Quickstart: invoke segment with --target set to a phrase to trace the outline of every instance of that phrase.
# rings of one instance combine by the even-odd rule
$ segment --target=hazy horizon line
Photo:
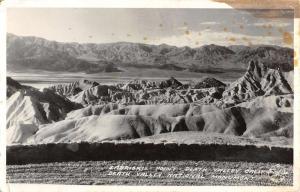
[[[66,41],[59,41],[50,39],[43,37],[32,35],[20,35],[10,32],[6,32],[6,37],[8,37],[8,35],[12,35],[14,36],[28,38],[32,37],[41,39],[52,42],[67,44],[75,44],[86,45],[90,44],[101,45],[106,45],[113,44],[124,43],[139,44],[144,45],[157,46],[166,45],[172,47],[181,48],[188,47],[192,49],[195,49],[200,48],[204,46],[214,45],[222,47],[238,46],[252,47],[255,46],[275,46],[285,48],[294,49],[294,47],[280,46],[282,45],[272,44],[257,44],[247,45],[241,44],[227,45],[223,45],[212,43],[203,44],[196,47],[192,47],[187,45],[183,46],[179,46],[173,45],[166,43],[161,43],[159,44],[138,42],[130,41],[119,41],[102,43],[88,42],[84,42]]]

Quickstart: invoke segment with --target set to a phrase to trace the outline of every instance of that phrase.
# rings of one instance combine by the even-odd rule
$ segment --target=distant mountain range
[[[170,46],[166,44],[156,45],[152,45],[137,43],[122,42],[103,44],[95,44],[89,43],[85,44],[73,43],[64,43],[52,41],[37,37],[26,37],[7,34],[7,70],[16,71],[31,69],[37,69],[50,71],[77,72],[95,73],[100,72],[112,72],[121,71],[130,67],[141,68],[152,68],[174,70],[185,70],[193,72],[205,72],[214,73],[223,72],[227,70],[246,70],[250,60],[258,60],[269,67],[278,69],[279,68],[283,71],[289,71],[293,70],[293,49],[270,45],[258,45],[248,46],[236,45],[227,47],[211,44],[195,48]]]

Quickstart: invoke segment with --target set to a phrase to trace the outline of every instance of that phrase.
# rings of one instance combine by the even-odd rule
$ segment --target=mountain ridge
[[[17,36],[12,34],[7,34],[7,53],[8,69],[12,70],[39,69],[51,71],[61,71],[94,73],[101,72],[121,72],[123,68],[128,68],[132,67],[139,68],[153,68],[171,70],[186,70],[194,72],[223,72],[222,69],[229,70],[234,69],[247,70],[247,63],[251,60],[256,59],[274,68],[280,68],[285,71],[291,71],[293,68],[293,50],[289,48],[270,45],[240,46],[240,45],[226,47],[213,44],[205,45],[195,48],[191,48],[187,46],[182,47],[178,47],[165,44],[158,45],[154,45],[139,43],[123,42],[99,44],[91,43],[65,43],[47,40],[42,38],[36,37]]]

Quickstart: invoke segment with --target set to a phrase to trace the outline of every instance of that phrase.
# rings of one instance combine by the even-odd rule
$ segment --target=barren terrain
[[[284,47],[259,45],[242,47],[209,45],[196,48],[126,43],[100,44],[65,44],[34,37],[20,37],[8,34],[8,69],[14,72],[25,72],[20,75],[12,73],[12,78],[7,76],[7,182],[14,183],[96,184],[153,185],[292,185],[293,167],[293,109],[294,96],[293,73],[293,50]],[[39,84],[38,88],[29,85]]]

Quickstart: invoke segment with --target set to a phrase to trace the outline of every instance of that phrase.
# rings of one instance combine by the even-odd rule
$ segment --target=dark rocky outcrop
[[[90,81],[85,79],[81,79],[83,80],[73,82],[73,83],[64,84],[60,84],[52,86],[51,86],[47,89],[50,89],[54,91],[60,95],[68,97],[75,95],[82,91],[99,85],[100,84],[94,81]]]
[[[173,88],[177,88],[183,85],[182,84],[182,83],[177,80],[173,77],[170,78],[170,79],[160,82],[159,87],[160,89],[169,88],[169,87]]]
[[[30,89],[34,89],[33,87],[22,85],[17,81],[11,78],[12,77],[7,77],[6,80],[6,87],[7,85],[6,93],[6,97],[8,98],[16,92],[20,90]]]
[[[252,60],[249,64],[247,71],[244,76],[234,82],[223,92],[223,96],[224,100],[230,101],[234,104],[241,102],[247,101],[253,99],[258,96],[281,95],[287,94],[291,94],[294,92],[280,69],[272,69],[260,61]]]
[[[195,84],[194,87],[196,89],[208,88],[215,87],[224,87],[227,85],[223,83],[222,82],[214,78],[210,78],[208,77],[206,78],[205,78],[201,81]]]
[[[31,89],[23,89],[19,90],[10,97],[7,101],[7,128],[15,126],[18,126],[18,124],[29,124],[38,125],[46,123],[50,123],[58,121],[63,120],[70,111],[78,109],[82,107],[80,104],[72,102],[66,98],[57,94],[51,90],[44,88],[43,90]]]

